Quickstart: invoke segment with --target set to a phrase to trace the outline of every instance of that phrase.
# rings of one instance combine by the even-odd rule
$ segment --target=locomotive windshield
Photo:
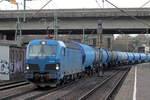
[[[55,45],[32,45],[31,47],[30,45],[29,52],[29,56],[56,56],[56,52],[57,46]]]

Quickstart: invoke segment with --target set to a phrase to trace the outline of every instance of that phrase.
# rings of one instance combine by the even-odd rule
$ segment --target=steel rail
[[[28,93],[30,93],[37,90],[33,89],[31,90],[30,90],[17,94],[11,95],[6,97],[0,98],[0,100],[12,100],[14,98],[24,95]]]
[[[118,81],[115,85],[107,95],[104,100],[109,100],[111,96],[112,96],[114,92],[122,81],[125,77],[129,71],[129,69],[126,69],[128,70],[124,72]]]
[[[0,87],[0,90],[4,90],[9,89],[16,87],[26,85],[30,83],[24,82],[19,82],[21,83],[17,83],[4,86]]]
[[[47,91],[39,94],[37,95],[35,95],[25,99],[26,100],[34,100],[41,97],[53,92],[59,90],[70,86],[76,83],[77,81],[78,83],[80,79],[81,80],[80,78],[79,80],[70,82],[71,83],[65,84],[63,85],[53,89]]]
[[[118,71],[110,76],[111,77],[106,78],[103,82],[99,84],[89,91],[78,99],[79,100],[86,100],[89,96],[90,98],[90,94],[91,96],[97,89],[101,87],[111,79],[118,74],[121,70]]]
[[[19,81],[15,81],[9,82],[4,83],[6,82],[0,84],[0,87],[8,85],[14,84],[22,82],[26,82],[23,80]]]

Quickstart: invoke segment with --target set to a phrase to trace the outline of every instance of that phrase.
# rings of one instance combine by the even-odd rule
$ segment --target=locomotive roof
[[[80,47],[76,45],[73,45],[72,42],[67,42],[61,41],[57,40],[59,41],[55,40],[33,40],[32,42],[31,40],[29,44],[33,44],[31,45],[36,44],[37,44],[42,41],[45,41],[49,43],[50,41],[53,45],[54,44],[58,43],[60,46],[69,48],[74,49],[80,49]]]

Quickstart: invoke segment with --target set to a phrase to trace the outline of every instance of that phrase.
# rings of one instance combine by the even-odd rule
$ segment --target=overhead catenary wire
[[[22,2],[20,3],[17,2],[18,5],[21,5],[19,6],[20,7],[20,6],[25,6],[22,4]],[[0,0],[0,4],[1,2],[6,1],[6,0]],[[28,6],[26,6],[27,8],[32,9],[31,7]],[[8,0],[7,0],[8,1]]]
[[[18,4],[18,5],[23,6],[25,5],[21,3],[23,2],[19,3]],[[25,7],[30,8],[28,9],[32,10],[32,8],[28,6]]]
[[[49,1],[45,3],[42,7],[33,14],[30,18],[31,19],[37,14],[45,7],[53,0],[49,0]]]
[[[17,4],[24,6],[24,3],[23,5],[22,2]],[[25,6],[26,7],[30,9],[31,11],[32,8],[28,6]]]
[[[95,1],[100,8],[101,8],[101,6],[97,0],[95,0]]]
[[[38,10],[27,20],[29,21],[30,20],[37,14],[45,7],[53,0],[50,0],[47,2]],[[1,0],[0,3],[3,1],[5,0]],[[21,5],[23,4],[18,3]],[[26,5],[26,7],[27,7],[27,6]]]
[[[0,0],[0,3],[4,1],[5,0]]]
[[[107,0],[105,0],[105,1],[113,6],[119,10],[120,10],[120,12],[124,13],[128,16],[140,23],[142,23],[142,24],[147,26],[149,29],[150,25],[149,24],[140,19],[138,19],[138,18],[127,13],[125,10],[118,7],[111,2]]]
[[[142,8],[149,3],[150,3],[150,0],[147,1],[147,2],[143,4],[140,8]]]
[[[104,1],[106,0],[102,0],[103,6],[104,9]]]

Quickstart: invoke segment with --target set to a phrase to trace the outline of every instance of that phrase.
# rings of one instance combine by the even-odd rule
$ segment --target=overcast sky
[[[102,7],[102,0],[51,0],[53,1],[49,3],[45,8],[46,9],[59,9],[68,8],[66,9],[71,8],[98,8]],[[136,7],[140,7],[149,0],[108,0],[117,6],[121,8],[125,8],[129,7],[127,8]],[[48,0],[35,0],[31,1],[27,1],[27,9],[38,9],[42,7],[47,1],[50,1]],[[10,2],[4,0],[4,1],[0,3],[0,10],[10,10],[17,9],[16,5],[12,4],[8,3]],[[18,3],[20,7],[18,8],[23,9],[23,0],[16,0]],[[113,6],[112,6],[106,2],[104,2],[104,7],[107,8],[113,8]],[[144,7],[150,7],[150,3],[149,3]]]

